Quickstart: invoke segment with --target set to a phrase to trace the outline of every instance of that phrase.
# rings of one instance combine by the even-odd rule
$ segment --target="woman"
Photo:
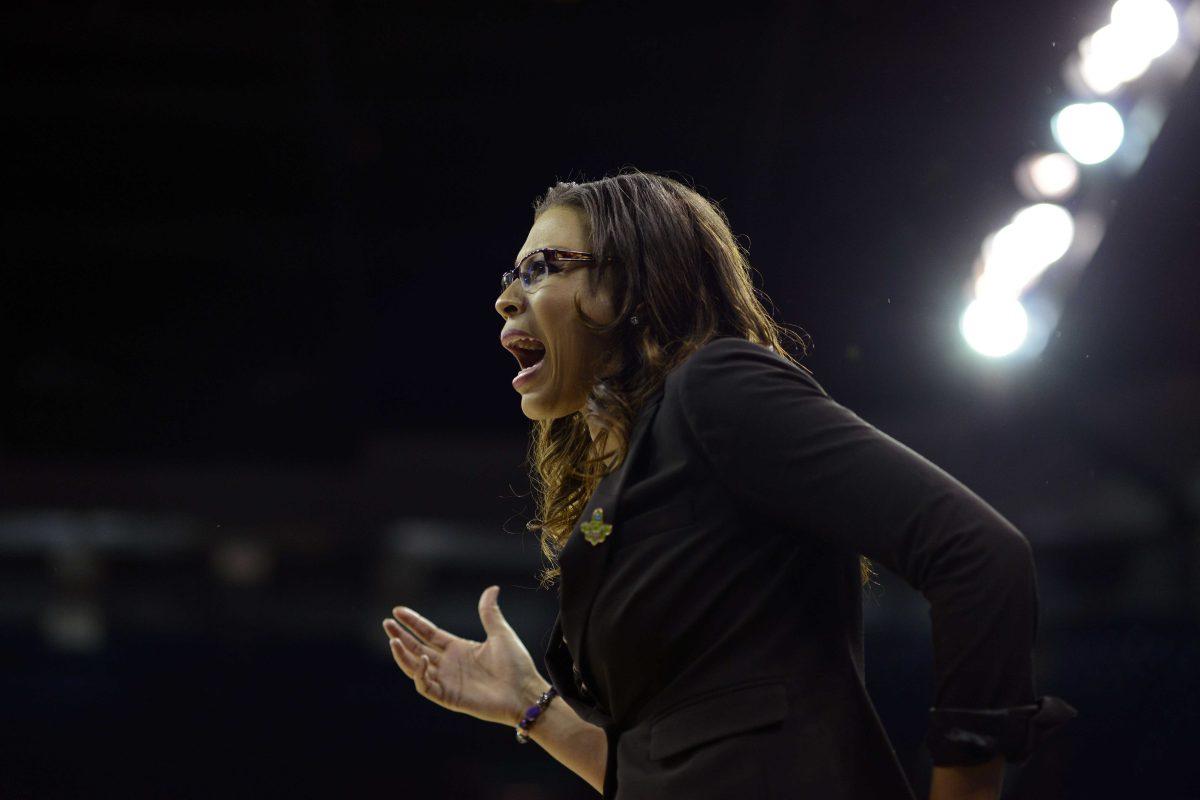
[[[501,339],[522,365],[514,381],[525,415],[535,421],[531,454],[546,567],[543,586],[559,580],[560,611],[545,659],[547,682],[499,610],[496,585],[484,589],[478,605],[487,641],[465,641],[402,606],[384,624],[394,659],[422,696],[452,710],[517,728],[608,798],[913,798],[913,794],[864,686],[861,593],[877,560],[924,594],[931,606],[936,683],[928,733],[934,799],[998,796],[1005,760],[1023,762],[1042,736],[1076,714],[1059,698],[1034,695],[1031,654],[1036,632],[1037,595],[1030,547],[1022,534],[977,496],[936,466],[836,403],[781,346],[785,334],[760,303],[746,258],[719,207],[673,179],[635,171],[584,184],[559,183],[535,204],[534,223],[495,305],[504,322]]]

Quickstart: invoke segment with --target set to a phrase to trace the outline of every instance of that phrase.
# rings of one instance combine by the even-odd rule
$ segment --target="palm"
[[[510,724],[515,722],[524,701],[522,690],[538,673],[527,649],[504,619],[495,600],[499,588],[489,587],[480,598],[480,613],[487,635],[485,642],[469,640],[447,632],[410,609],[400,607],[394,612],[396,619],[384,621],[384,627],[390,639],[393,656],[400,668],[415,681],[419,693],[446,708],[488,721]]]
[[[522,644],[513,637],[507,642],[492,636],[482,643],[454,637],[451,643],[442,654],[441,665],[437,677],[445,692],[444,705],[452,710],[467,713],[500,707],[506,711],[510,703],[509,689],[517,684],[519,679],[519,656],[529,656]]]

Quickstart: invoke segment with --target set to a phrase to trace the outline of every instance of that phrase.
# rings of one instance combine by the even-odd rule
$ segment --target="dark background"
[[[483,638],[475,603],[486,585],[501,584],[500,604],[539,662],[556,600],[536,587],[537,541],[522,529],[532,512],[513,359],[498,346],[497,283],[530,228],[532,200],[556,179],[591,180],[630,166],[680,177],[723,205],[779,318],[812,336],[806,363],[836,399],[951,472],[1015,523],[1035,548],[1041,603],[1036,688],[1067,699],[1081,715],[1006,779],[1005,797],[1200,797],[1194,730],[1200,721],[1200,386],[1196,270],[1200,262],[1200,93],[1195,72],[1167,98],[1170,114],[1140,171],[1124,179],[1097,167],[1083,179],[1107,187],[1106,236],[1070,294],[1046,351],[1028,363],[991,362],[969,353],[957,329],[979,243],[1023,204],[1011,168],[1026,152],[1053,147],[1047,119],[1071,98],[1059,70],[1078,40],[1108,20],[1104,2],[1021,3],[740,3],[717,8],[587,2],[231,5],[184,10],[153,3],[19,3],[0,29],[6,146],[0,274],[0,397],[0,797],[372,797],[585,798],[596,794],[536,746],[518,747],[509,729],[450,713],[420,698],[391,660],[378,622],[402,602],[461,635]],[[915,788],[925,797],[930,766],[922,742],[932,686],[927,606],[915,591],[885,572],[881,592],[866,599],[868,686]]]

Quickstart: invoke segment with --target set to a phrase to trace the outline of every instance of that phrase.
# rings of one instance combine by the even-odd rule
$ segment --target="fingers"
[[[393,615],[402,625],[406,627],[423,643],[437,650],[444,650],[450,643],[453,637],[410,608],[398,606],[393,609]]]
[[[436,651],[429,648],[406,629],[393,620],[384,620],[382,624],[385,632],[389,638],[389,644],[395,661],[408,677],[413,678],[420,659],[424,655],[435,655]]]
[[[416,657],[407,651],[402,643],[399,639],[393,638],[389,640],[390,651],[396,664],[407,677],[414,678],[416,667]]]
[[[401,639],[404,643],[414,647],[414,651],[418,656],[423,652],[435,652],[423,640],[415,635],[411,630],[391,619],[387,619],[383,621],[383,627],[389,638]]]
[[[422,655],[414,677],[417,690],[421,695],[434,700],[439,699],[441,695],[441,687],[436,681],[436,672],[432,667],[429,655]]]
[[[421,646],[413,639],[411,643],[405,644],[401,639],[391,638],[389,643],[393,658],[402,671],[414,682],[418,692],[429,699],[440,700],[443,695],[442,687],[437,681],[437,672],[428,653],[413,652]],[[412,637],[406,631],[402,635]]]

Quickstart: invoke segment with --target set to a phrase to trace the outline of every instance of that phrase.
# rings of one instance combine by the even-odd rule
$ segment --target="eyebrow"
[[[524,259],[533,254],[539,251],[549,249],[564,249],[562,248],[555,248],[548,246],[543,247],[535,248],[534,249],[526,253],[518,258],[514,265],[514,268],[518,266]]]

